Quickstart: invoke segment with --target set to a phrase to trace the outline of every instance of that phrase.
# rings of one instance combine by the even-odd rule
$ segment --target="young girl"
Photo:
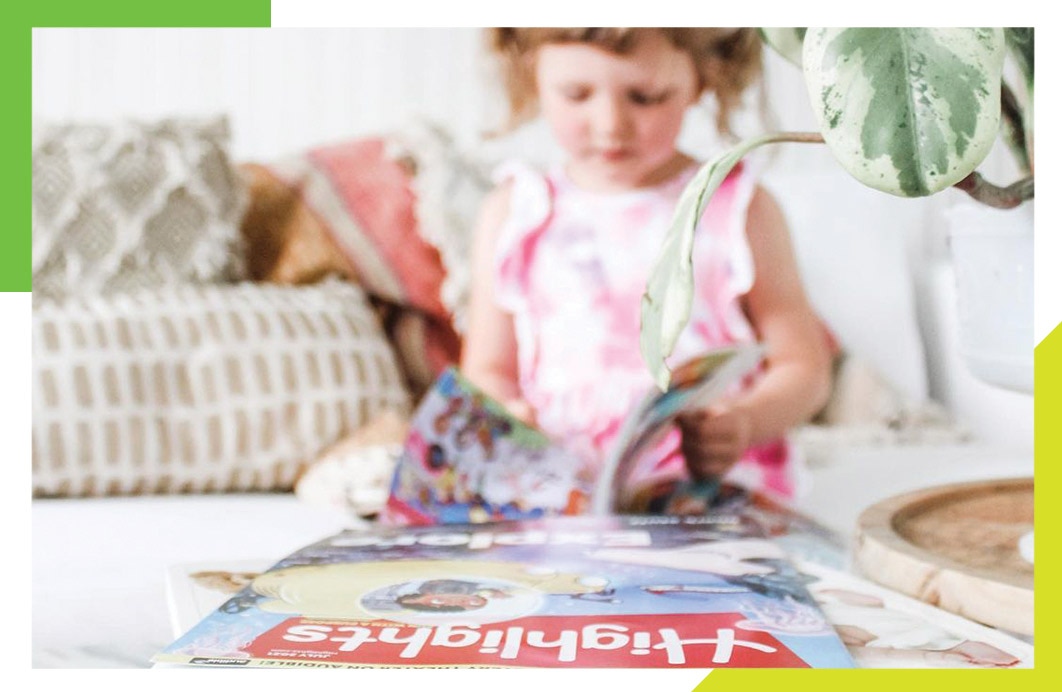
[[[760,70],[760,43],[754,30],[697,28],[651,29],[488,29],[492,49],[502,62],[514,126],[541,112],[568,159],[546,175],[518,163],[502,167],[498,186],[482,207],[474,256],[474,281],[462,367],[467,377],[520,416],[579,454],[589,475],[596,472],[628,411],[654,385],[639,350],[640,300],[681,192],[699,164],[675,148],[685,113],[709,90],[719,102],[718,128],[728,134],[728,117]],[[825,403],[830,383],[827,341],[802,289],[785,222],[776,204],[740,166],[717,191],[698,227],[694,251],[695,295],[691,320],[673,353],[672,364],[721,345],[757,340],[766,345],[769,357],[755,382],[725,402],[681,419],[679,429],[645,461],[643,482],[683,476],[720,478],[788,499],[795,491],[790,451],[784,441],[785,431],[809,418]]]

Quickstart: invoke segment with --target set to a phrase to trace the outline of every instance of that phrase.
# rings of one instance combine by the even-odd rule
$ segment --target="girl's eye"
[[[584,86],[572,85],[574,86],[563,87],[562,92],[563,96],[568,100],[574,102],[580,102],[584,101],[590,97],[591,93],[590,89]]]
[[[667,90],[659,92],[646,92],[634,90],[629,93],[629,98],[632,103],[636,105],[643,106],[658,105],[666,102],[671,95],[671,91]]]

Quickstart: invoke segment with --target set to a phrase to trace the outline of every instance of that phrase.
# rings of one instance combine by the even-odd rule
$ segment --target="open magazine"
[[[631,505],[627,480],[641,457],[668,433],[677,415],[704,407],[724,394],[759,364],[764,350],[756,343],[713,350],[675,369],[669,390],[650,392],[629,415],[597,479],[587,477],[576,454],[551,441],[545,434],[519,420],[452,368],[443,373],[423,399],[411,421],[410,432],[397,465],[387,505],[381,519],[384,523],[414,525],[495,521],[588,513],[606,515]],[[685,493],[711,493],[718,490],[718,484],[706,483],[677,489]]]
[[[561,517],[513,522],[346,531],[299,550],[260,574],[241,571],[231,578],[218,570],[196,569],[196,583],[239,590],[153,659],[158,663],[213,666],[498,667],[635,667],[639,668],[794,667],[852,667],[853,661],[780,547],[738,516],[717,515],[700,517]]]

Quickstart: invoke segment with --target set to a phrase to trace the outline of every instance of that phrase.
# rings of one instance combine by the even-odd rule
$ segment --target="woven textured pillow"
[[[100,296],[38,306],[33,315],[33,487],[35,496],[79,496],[220,491],[289,490],[305,467],[323,450],[386,410],[406,412],[410,403],[394,355],[362,290],[337,280],[311,286],[293,287],[246,283],[212,286],[177,286],[108,297]]]
[[[241,169],[247,179],[251,200],[241,228],[249,252],[248,265],[252,279],[285,283],[309,283],[332,273],[359,283],[381,308],[387,333],[398,354],[405,375],[414,395],[423,392],[439,372],[459,358],[460,340],[453,325],[451,311],[441,298],[446,274],[439,250],[424,238],[420,232],[412,173],[391,155],[383,138],[367,138],[314,149],[270,164],[244,164]]]
[[[229,128],[225,117],[206,119],[170,119],[153,122],[124,121],[106,125],[34,123],[32,154],[32,273],[34,302],[61,301],[75,295],[104,295],[179,283],[228,281],[242,277],[239,223],[246,205],[246,194],[228,154]]]

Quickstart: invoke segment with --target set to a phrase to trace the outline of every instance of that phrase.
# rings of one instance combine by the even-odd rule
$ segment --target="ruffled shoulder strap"
[[[494,263],[495,273],[495,297],[500,307],[512,311],[520,309],[526,300],[529,272],[536,242],[548,225],[553,213],[554,187],[547,175],[523,162],[511,161],[500,165],[492,175],[494,182],[499,185],[507,182],[511,184],[508,215],[499,229],[495,245]]]
[[[743,163],[731,172],[713,195],[698,225],[693,247],[694,293],[690,324],[676,346],[674,358],[679,361],[697,353],[708,347],[753,339],[753,331],[741,306],[741,297],[751,289],[755,279],[754,266],[746,232],[748,210],[756,185],[756,174]]]
[[[727,286],[708,291],[717,295],[722,291],[724,300],[745,294],[751,287],[754,280],[754,268],[746,230],[749,207],[757,182],[755,167],[742,162],[732,170],[713,196],[701,219],[697,234],[701,236],[696,246],[703,255],[699,264],[705,267],[713,267],[712,275],[717,279],[726,276]],[[724,262],[727,271],[713,270]]]

